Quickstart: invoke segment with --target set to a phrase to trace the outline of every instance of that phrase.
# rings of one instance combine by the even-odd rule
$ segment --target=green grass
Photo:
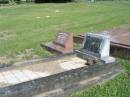
[[[73,32],[74,34],[85,33],[91,31],[97,31],[109,29],[116,27],[123,27],[130,28],[130,2],[97,2],[92,4],[82,3],[78,3],[56,4],[26,4],[18,5],[7,7],[0,7],[0,57],[5,56],[9,58],[16,58],[15,56],[22,54],[20,53],[25,53],[23,54],[30,52],[26,49],[33,49],[31,54],[29,55],[37,55],[41,57],[46,57],[52,54],[50,54],[50,53],[40,47],[40,43],[42,42],[44,43],[53,40],[57,32],[60,31]],[[130,97],[130,60],[125,60],[121,59],[121,62],[126,70],[126,73],[121,75],[117,77],[113,80],[100,86],[99,85],[85,90],[72,95],[72,97]],[[61,11],[58,13],[54,12],[57,10]],[[50,18],[46,18],[46,16],[50,16]],[[29,59],[33,58],[29,56]],[[27,57],[22,57],[22,59],[23,59]],[[41,18],[36,18],[36,17],[40,17]]]
[[[44,4],[18,5],[10,7],[0,7],[0,33],[2,32],[6,32],[15,34],[14,36],[10,37],[9,36],[6,40],[2,39],[0,41],[0,55],[5,55],[11,54],[9,55],[16,53],[20,51],[24,51],[26,49],[34,48],[36,53],[42,51],[39,45],[42,42],[46,42],[51,40],[54,39],[56,32],[61,31],[72,32],[76,34],[79,33],[84,33],[90,31],[94,31],[108,29],[126,24],[130,24],[130,13],[129,15],[130,8],[130,4],[129,2],[125,3],[125,2],[121,3],[117,3],[113,2],[103,3],[104,2],[100,3],[88,4],[82,3],[78,3],[58,4]],[[57,13],[54,11],[59,10],[62,12]],[[46,18],[45,16],[50,16],[50,18]],[[46,54],[42,52],[42,54],[46,56]],[[39,19],[35,17],[37,17],[42,17]]]
[[[126,73],[122,74],[118,76],[114,79],[108,82],[101,85],[98,85],[85,90],[83,90],[74,94],[73,93],[71,97],[130,97],[130,61],[128,60],[121,60],[121,62],[126,70]]]

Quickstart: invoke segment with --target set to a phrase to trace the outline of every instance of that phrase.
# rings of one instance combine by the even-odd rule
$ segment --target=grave
[[[42,59],[29,61],[21,63],[18,63],[14,64],[14,67],[9,67],[0,69],[0,97],[67,97],[74,92],[78,91],[78,90],[98,84],[111,79],[121,73],[123,70],[115,59],[109,56],[110,40],[110,39],[109,35],[95,34],[90,33],[86,35],[83,46],[80,50],[76,51],[73,53],[57,55],[52,57],[48,57],[48,59]],[[57,40],[54,41],[57,42]]]
[[[73,35],[74,34],[70,33],[61,32],[57,34],[56,39],[52,42],[47,43],[45,44],[41,44],[41,46],[46,48],[48,50],[52,52],[56,52],[64,54],[66,53],[70,53],[73,52]]]
[[[94,62],[94,60],[100,60],[106,63],[113,62],[115,62],[115,58],[114,57],[110,57],[110,36],[107,34],[98,34],[88,33],[84,39],[83,48],[82,48],[79,50],[76,51],[80,54],[78,55],[80,55],[84,58],[87,59],[85,58],[89,59]]]
[[[111,39],[111,54],[116,57],[126,58],[130,59],[130,29],[118,28],[119,29],[116,28],[114,29],[108,30],[109,34],[112,36]]]
[[[111,37],[110,48],[110,54],[113,56],[117,57],[126,58],[130,59],[130,29],[116,28],[114,29],[108,30],[100,32],[96,32],[99,34],[103,34],[104,32],[108,32]],[[76,35],[78,36],[74,36],[74,42],[77,43],[82,43],[85,37],[85,35]]]

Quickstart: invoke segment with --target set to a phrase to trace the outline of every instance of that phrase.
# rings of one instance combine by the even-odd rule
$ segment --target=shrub
[[[45,3],[45,2],[49,3],[49,2],[62,3],[71,2],[75,0],[35,0],[35,3]]]
[[[9,0],[0,0],[0,4],[8,4],[9,2]]]

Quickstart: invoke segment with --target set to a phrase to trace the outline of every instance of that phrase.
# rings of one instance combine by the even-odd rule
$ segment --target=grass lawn
[[[121,27],[130,28],[130,2],[97,2],[92,4],[80,3],[55,4],[20,4],[22,5],[0,7],[0,63],[8,63],[35,58],[44,57],[51,55],[49,52],[41,48],[39,44],[42,42],[46,42],[50,41],[55,38],[56,32],[60,31],[73,32],[74,34],[85,33],[91,31],[97,31],[114,28],[115,27]],[[113,80],[101,86],[95,86],[88,90],[88,89],[72,95],[72,97],[130,97],[130,60],[127,60],[121,59],[122,66],[126,69],[126,73],[121,75],[117,77]]]

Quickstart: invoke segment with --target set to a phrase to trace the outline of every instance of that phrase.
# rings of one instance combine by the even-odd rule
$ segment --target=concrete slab
[[[19,81],[11,71],[5,71],[7,72],[2,72],[3,76],[5,79],[4,81],[3,79],[3,83],[14,84],[18,83]]]
[[[55,74],[69,70],[78,68],[86,66],[85,63],[86,61],[82,59],[75,56],[68,56],[70,57],[66,57],[60,58],[57,60],[45,62],[39,62],[34,64],[28,65],[20,66],[13,68],[3,71],[0,71],[0,87],[8,86],[17,84],[28,81],[36,79],[43,77],[49,76]]]
[[[111,37],[111,42],[114,43],[124,45],[130,47],[130,29],[125,29],[118,28],[114,29],[108,30],[109,34],[113,37]]]
[[[86,61],[79,58],[74,58],[70,61],[61,62],[60,65],[63,69],[68,70],[74,69],[82,67],[84,67],[84,65],[86,62]],[[70,64],[71,64],[71,65],[70,66]]]
[[[22,82],[29,80],[29,78],[23,73],[19,70],[14,70],[12,71],[15,76],[19,81],[19,83]]]

